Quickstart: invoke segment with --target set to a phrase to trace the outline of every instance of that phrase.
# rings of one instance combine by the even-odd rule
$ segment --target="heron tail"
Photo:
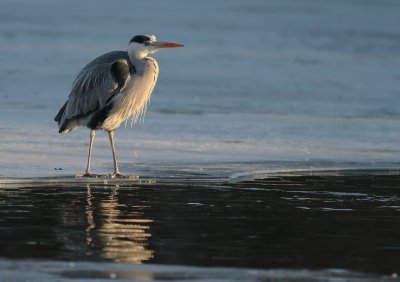
[[[64,103],[64,104],[58,112],[54,119],[54,121],[56,121],[59,125],[61,121],[63,115],[68,102],[68,101]]]

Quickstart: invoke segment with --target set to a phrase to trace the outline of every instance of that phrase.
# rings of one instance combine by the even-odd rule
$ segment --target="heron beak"
[[[184,45],[176,43],[170,42],[156,42],[154,45],[154,47],[159,48],[172,48],[183,47]]]

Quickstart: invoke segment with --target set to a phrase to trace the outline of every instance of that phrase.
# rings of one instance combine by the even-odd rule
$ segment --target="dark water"
[[[22,259],[33,258],[46,260],[99,261],[207,266],[228,266],[267,269],[277,268],[290,269],[317,269],[336,268],[373,273],[390,274],[400,272],[400,175],[350,174],[349,175],[291,176],[272,177],[268,179],[235,183],[185,181],[181,183],[160,182],[152,184],[141,184],[133,182],[121,182],[112,184],[92,183],[67,183],[3,184],[0,189],[0,258]]]

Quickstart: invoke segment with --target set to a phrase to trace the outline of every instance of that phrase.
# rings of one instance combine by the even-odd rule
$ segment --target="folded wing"
[[[59,111],[55,118],[59,125],[60,132],[67,132],[77,127],[84,126],[90,122],[90,118],[97,112],[106,108],[113,97],[121,92],[134,72],[133,67],[129,62],[127,53],[122,51],[115,51],[106,54],[92,61],[81,70],[74,81],[70,95],[68,100]]]

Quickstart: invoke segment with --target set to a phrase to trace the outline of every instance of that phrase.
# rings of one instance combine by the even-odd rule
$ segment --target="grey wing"
[[[78,126],[87,125],[80,123],[87,117],[104,108],[114,95],[118,94],[123,89],[130,77],[132,72],[126,52],[118,51],[108,53],[94,60],[87,65],[80,71],[75,80],[68,100],[60,110],[55,119],[59,124],[60,128],[60,132],[67,132]]]

